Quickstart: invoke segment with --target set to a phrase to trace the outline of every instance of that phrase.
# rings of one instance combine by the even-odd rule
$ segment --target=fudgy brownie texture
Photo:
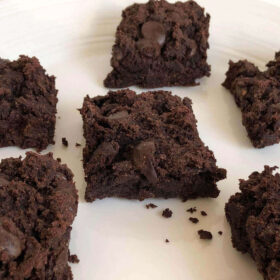
[[[0,147],[13,146],[18,146],[22,148],[35,148],[39,151],[44,149],[50,144],[54,144],[54,135],[56,119],[57,90],[55,88],[55,77],[47,75],[36,57],[31,58],[21,55],[17,61],[11,61],[0,58]]]
[[[240,188],[241,192],[237,193],[231,197],[226,205],[225,210],[227,219],[231,227],[233,247],[244,253],[248,252],[256,262],[259,270],[263,275],[265,280],[276,280],[280,279],[280,173],[272,174],[275,168],[265,167],[263,173],[255,172],[250,175],[248,180],[240,180]]]
[[[145,4],[135,4],[125,9],[122,14],[122,20],[116,31],[116,38],[112,53],[111,66],[114,68],[104,81],[105,86],[111,88],[118,88],[136,85],[146,88],[151,88],[167,86],[190,86],[197,85],[196,79],[206,76],[210,76],[210,67],[207,63],[207,56],[210,16],[204,14],[204,10],[195,1],[182,2],[178,2],[171,4],[163,0],[151,0]]]
[[[148,92],[137,94],[133,91],[127,89],[115,92],[111,91],[105,96],[99,96],[94,98],[86,97],[81,110],[86,146],[83,151],[83,161],[87,185],[85,197],[87,201],[115,196],[142,200],[146,198],[157,197],[169,198],[174,197],[186,198],[207,197],[217,197],[219,193],[216,182],[226,177],[226,171],[217,167],[213,153],[205,146],[199,137],[196,125],[196,120],[191,107],[191,100],[187,98],[182,99],[165,91]]]
[[[29,152],[23,160],[20,158],[10,158],[2,160],[0,164],[0,280],[26,280],[24,279],[68,280],[72,279],[72,274],[68,262],[69,251],[68,247],[70,238],[71,229],[71,225],[77,212],[78,197],[73,180],[73,175],[66,165],[62,165],[57,161],[53,159],[52,154],[40,155]]]
[[[253,144],[256,148],[260,148],[280,142],[280,53],[276,53],[275,60],[268,63],[268,67],[266,71],[262,72],[253,64],[246,60],[242,60],[235,63],[231,61],[229,63],[229,69],[226,74],[226,79],[223,86],[230,90],[234,97],[237,105],[241,108],[242,114],[242,121]]]

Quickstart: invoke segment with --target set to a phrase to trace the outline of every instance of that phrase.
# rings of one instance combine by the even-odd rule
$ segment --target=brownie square
[[[280,173],[273,174],[275,169],[265,166],[263,173],[254,172],[250,175],[248,180],[240,180],[240,188],[241,192],[237,193],[230,198],[225,208],[227,219],[231,227],[233,247],[245,254],[248,251],[258,266],[258,270],[262,273],[265,280],[276,280],[280,279]]]
[[[204,9],[194,1],[170,3],[164,0],[151,0],[145,4],[134,4],[125,9],[122,14],[122,20],[117,29],[115,43],[113,47],[111,63],[113,70],[107,77],[104,82],[105,86],[111,88],[118,88],[136,85],[145,88],[151,88],[169,86],[193,86],[198,84],[196,80],[204,76],[210,76],[210,67],[207,63],[207,55],[209,31],[209,24],[210,18],[209,14],[204,15]]]
[[[176,197],[184,199],[200,197],[217,197],[219,193],[216,182],[226,177],[226,170],[217,167],[214,155],[204,144],[199,137],[196,125],[196,120],[191,107],[191,100],[187,98],[182,99],[166,91],[147,92],[138,94],[130,90],[126,89],[115,92],[111,91],[105,96],[99,96],[94,98],[86,97],[81,110],[86,146],[83,152],[83,161],[87,185],[85,199],[89,202],[107,197],[121,197],[142,200],[146,198],[157,197],[169,198]]]
[[[0,147],[13,146],[18,146],[22,148],[35,148],[39,151],[44,149],[50,144],[54,144],[54,134],[56,118],[57,91],[55,88],[55,77],[47,75],[36,57],[31,58],[21,55],[17,61],[11,61],[0,58]]]
[[[275,60],[271,61],[267,64],[268,67],[266,71],[262,72],[253,64],[246,60],[242,60],[235,63],[231,61],[229,63],[229,69],[226,74],[226,79],[223,86],[230,90],[235,99],[236,103],[240,108],[242,113],[242,122],[246,129],[249,137],[251,141],[256,148],[260,148],[280,142],[280,53],[276,53]]]
[[[68,264],[69,248],[68,250],[71,230],[71,225],[77,212],[78,197],[73,180],[73,175],[66,165],[61,165],[58,161],[53,159],[52,154],[40,155],[29,152],[23,160],[20,158],[10,158],[2,160],[0,164],[0,280],[46,279],[69,280],[73,279],[71,270]]]

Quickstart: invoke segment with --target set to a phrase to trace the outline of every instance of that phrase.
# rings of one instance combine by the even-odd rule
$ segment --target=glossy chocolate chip
[[[133,153],[133,160],[135,165],[140,171],[147,179],[148,181],[152,183],[156,183],[157,181],[157,176],[156,172],[152,163],[152,161],[155,151],[155,145],[153,141],[143,141],[134,148]]]
[[[164,27],[161,23],[154,21],[148,21],[142,25],[141,32],[144,38],[147,39],[154,41],[155,41],[161,46],[164,44],[166,35],[165,36],[165,31]]]
[[[3,227],[0,222],[0,252],[1,256],[4,252],[6,255],[4,256],[10,260],[15,259],[19,256],[22,250],[21,247],[21,243],[18,237],[9,232],[5,229]]]
[[[117,120],[122,119],[128,117],[128,115],[129,115],[127,111],[120,111],[109,115],[108,118],[108,119],[113,120]]]

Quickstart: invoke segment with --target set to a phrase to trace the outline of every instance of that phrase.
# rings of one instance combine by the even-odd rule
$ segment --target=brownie
[[[54,160],[51,153],[44,155],[39,155],[28,151],[25,159],[17,158],[10,158],[2,160],[0,164],[0,280],[48,279],[67,280],[73,279],[71,270],[68,264],[69,248],[68,250],[71,230],[71,225],[77,212],[78,197],[73,180],[73,175],[66,165],[61,165],[58,161]]]
[[[204,76],[210,76],[210,67],[207,63],[207,56],[210,16],[204,13],[204,9],[194,1],[170,3],[164,0],[151,0],[145,4],[134,4],[126,8],[122,13],[122,20],[117,29],[115,42],[112,52],[111,65],[114,69],[108,75],[104,82],[105,86],[111,88],[118,88],[136,85],[145,88],[151,88],[169,86],[193,86],[198,84],[196,80]]]
[[[88,202],[107,197],[121,197],[142,200],[146,198],[158,197],[169,198],[175,197],[184,198],[209,197],[217,197],[219,193],[216,182],[226,177],[226,171],[217,167],[214,155],[204,144],[199,137],[196,125],[196,120],[191,107],[191,100],[187,98],[182,99],[166,91],[147,92],[138,94],[130,90],[126,89],[115,92],[111,91],[105,96],[100,96],[93,98],[85,97],[82,109],[80,110],[83,120],[84,136],[86,140],[86,145],[83,151],[83,164],[85,172],[87,185],[85,198]]]
[[[36,57],[31,58],[23,55],[17,60],[11,61],[0,58],[0,147],[13,146],[18,146],[22,148],[35,148],[39,151],[43,150],[50,144],[54,144],[54,136],[56,117],[57,91],[55,87],[55,76],[48,76]]]
[[[270,61],[267,65],[267,70],[262,72],[253,64],[246,60],[242,60],[235,63],[231,61],[229,63],[229,69],[226,74],[226,79],[223,85],[231,92],[235,99],[236,103],[240,108],[242,113],[242,122],[246,129],[249,137],[255,147],[260,148],[280,142],[280,53],[276,53],[274,61]]]
[[[255,261],[260,272],[262,273],[265,280],[276,280],[280,279],[280,173],[273,174],[275,169],[265,166],[263,173],[254,172],[250,175],[248,180],[240,180],[240,192],[230,197],[229,201],[225,206],[226,217],[231,227],[233,247],[244,253],[249,253]]]

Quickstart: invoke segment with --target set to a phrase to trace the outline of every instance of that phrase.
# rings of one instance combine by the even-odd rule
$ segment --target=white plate
[[[274,52],[280,49],[280,9],[273,0],[274,4],[257,0],[237,0],[233,1],[211,0],[198,1],[211,15],[209,62],[212,66],[212,76],[201,80],[201,86],[193,88],[171,88],[174,94],[192,98],[200,136],[215,153],[219,166],[228,169],[228,178],[218,183],[221,193],[218,199],[200,199],[183,203],[179,200],[150,200],[142,202],[116,199],[106,199],[89,204],[84,202],[83,198],[85,186],[82,167],[82,148],[75,148],[75,142],[84,143],[82,132],[82,122],[78,111],[86,94],[93,96],[108,92],[101,83],[110,69],[109,62],[116,27],[120,20],[121,10],[134,1],[124,0],[37,0],[1,0],[0,5],[0,54],[3,58],[16,59],[19,54],[36,55],[50,74],[57,76],[57,86],[59,92],[58,115],[55,140],[56,144],[44,152],[51,151],[73,170],[80,197],[79,211],[73,227],[71,245],[71,252],[78,255],[81,262],[72,266],[75,280],[171,280],[233,280],[262,279],[249,256],[240,254],[232,248],[230,240],[230,230],[224,216],[224,205],[230,195],[238,190],[238,178],[246,178],[254,170],[262,170],[264,165],[280,165],[280,144],[260,150],[253,148],[241,123],[241,114],[230,94],[221,86],[229,59],[236,60],[246,58],[263,68],[266,62],[274,57]],[[201,217],[198,213],[191,216],[197,216],[201,220],[196,226],[188,221],[189,214],[184,211],[191,206],[207,211],[209,217]],[[0,149],[0,158],[23,155],[25,151],[13,147]],[[215,236],[211,242],[200,241],[196,231],[202,228],[210,230]],[[175,215],[170,219],[161,218],[161,211],[167,207],[171,208]],[[151,201],[158,205],[157,209],[145,210],[145,204]],[[64,135],[70,141],[70,147],[64,148],[61,143],[61,139]],[[220,229],[225,233],[220,237],[217,233]],[[164,243],[166,238],[170,240],[169,244]]]

